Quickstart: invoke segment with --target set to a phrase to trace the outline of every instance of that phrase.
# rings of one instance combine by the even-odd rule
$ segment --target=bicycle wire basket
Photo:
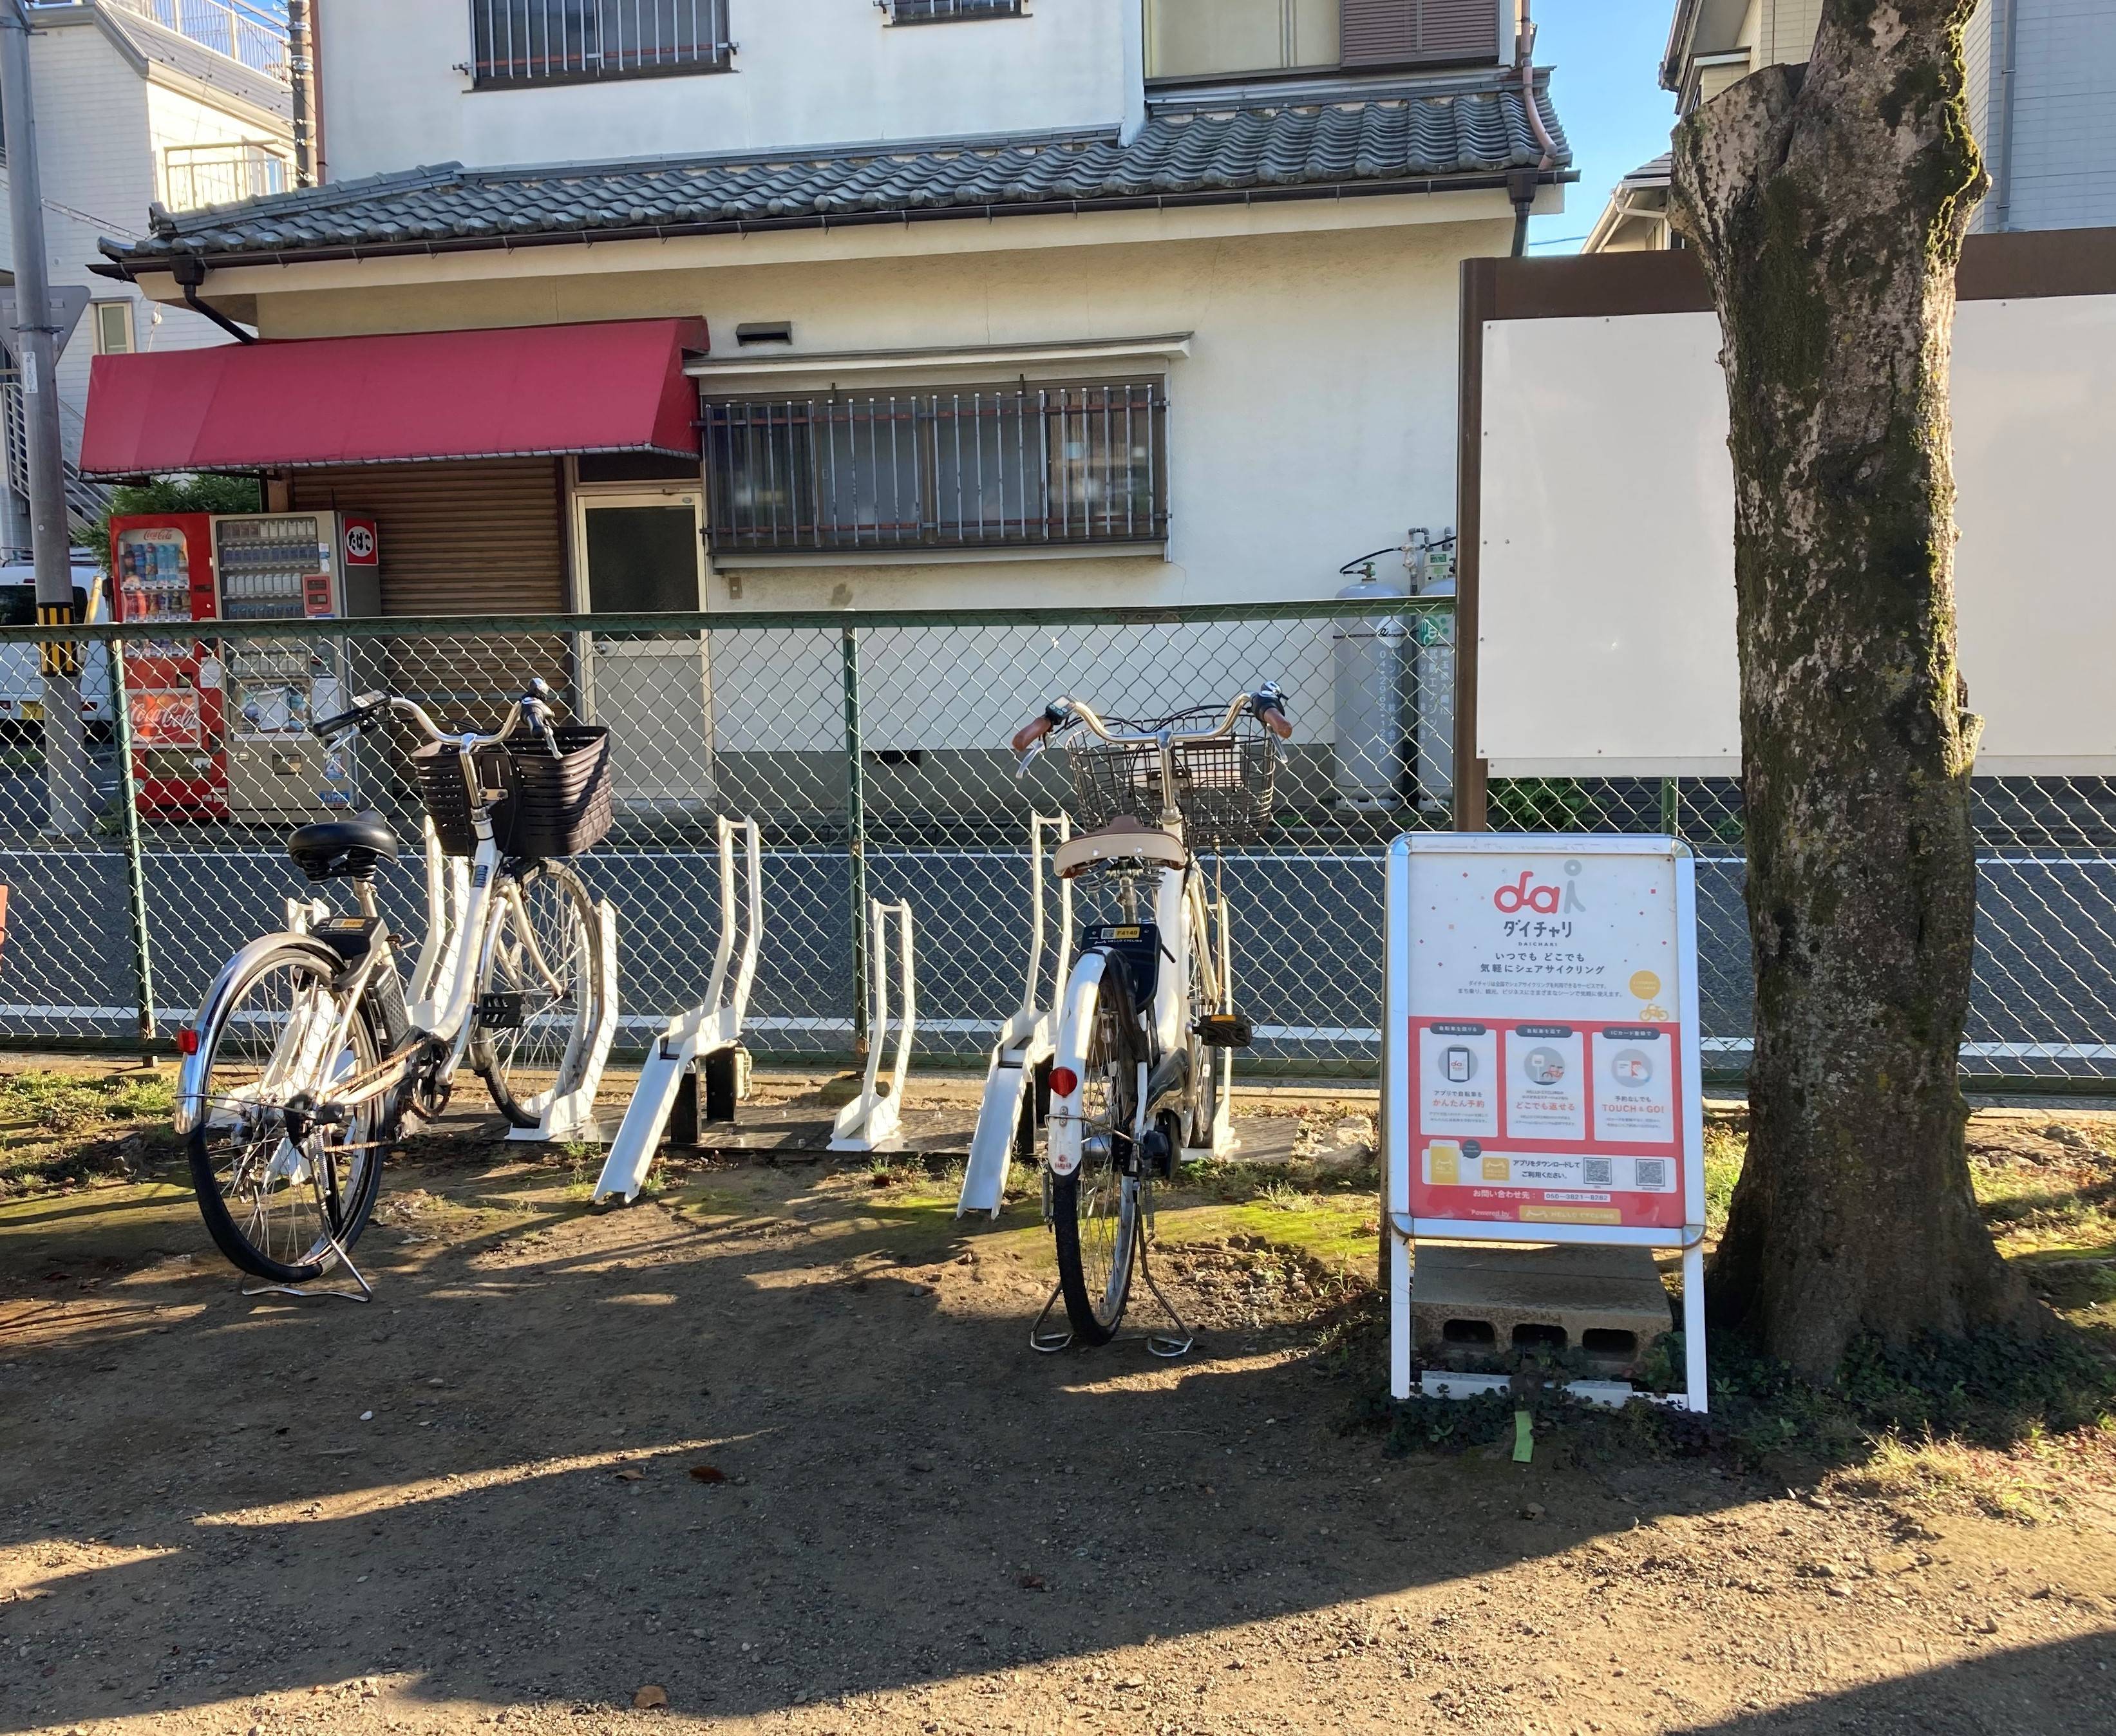
[[[608,767],[609,732],[605,726],[573,724],[554,726],[559,757],[553,758],[540,735],[518,735],[476,754],[481,783],[487,793],[495,843],[503,856],[527,860],[583,854],[607,834],[614,821]],[[454,745],[444,743],[421,745],[411,754],[428,813],[445,854],[464,857],[475,854],[476,840],[470,796]]]
[[[1194,851],[1259,841],[1271,822],[1280,753],[1278,740],[1251,711],[1244,710],[1226,739],[1172,749],[1177,808],[1183,817],[1186,841]],[[1159,749],[1151,742],[1107,743],[1085,734],[1066,751],[1074,790],[1074,820],[1083,830],[1097,830],[1120,819],[1132,818],[1150,826],[1160,824],[1164,805]],[[1137,730],[1178,730],[1219,720],[1222,707],[1198,707],[1153,722],[1107,720],[1113,726]]]

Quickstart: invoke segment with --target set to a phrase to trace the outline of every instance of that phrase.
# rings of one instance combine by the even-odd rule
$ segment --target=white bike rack
[[[868,983],[870,1010],[868,1053],[862,1089],[835,1117],[830,1151],[879,1152],[901,1149],[900,1111],[915,1026],[916,1012],[912,911],[908,901],[889,905],[871,899],[869,911]],[[898,960],[900,994],[891,1077],[886,1087],[879,1083],[881,1061],[888,1023],[890,960],[889,931],[892,917],[898,932]]]
[[[705,1002],[671,1020],[651,1052],[596,1187],[593,1199],[635,1198],[644,1182],[686,1082],[719,1065],[734,1068],[734,1094],[742,1094],[740,1043],[744,1017],[755,976],[763,923],[760,827],[755,820],[734,821],[723,817],[717,822],[720,892],[720,931]],[[738,898],[734,840],[741,835],[748,876],[746,901]],[[743,916],[738,960],[737,942],[738,912]]]
[[[584,1041],[587,1048],[586,1062],[572,1092],[542,1094],[523,1107],[540,1111],[536,1126],[512,1128],[505,1137],[511,1141],[559,1142],[576,1144],[602,1144],[610,1138],[594,1114],[596,1097],[619,1022],[619,1006],[616,921],[614,906],[603,900],[595,905],[598,924],[590,942],[601,951],[603,992],[598,1023],[591,1032],[574,1034],[559,1064],[560,1075],[568,1072]]]
[[[1051,1061],[1056,1034],[1054,1008],[1041,1004],[1047,931],[1045,914],[1045,838],[1047,831],[1060,844],[1071,836],[1068,817],[1035,815],[1030,827],[1030,937],[1024,1000],[1002,1029],[989,1060],[987,1075],[956,1215],[982,1211],[996,1219],[1002,1208],[1005,1182],[1018,1147],[1025,1159],[1030,1153],[1019,1135],[1039,1071]],[[1073,939],[1072,882],[1060,880],[1059,927],[1051,980],[1053,1002],[1064,984]]]

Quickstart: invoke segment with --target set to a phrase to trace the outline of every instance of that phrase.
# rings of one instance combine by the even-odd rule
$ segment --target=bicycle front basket
[[[474,854],[476,843],[470,792],[462,776],[458,749],[452,742],[423,745],[412,751],[410,759],[416,775],[426,809],[445,855],[467,858]],[[481,757],[480,765],[484,781],[490,788],[494,778],[491,755]]]
[[[1259,841],[1271,822],[1279,755],[1277,742],[1253,716],[1246,715],[1237,722],[1235,734],[1228,739],[1177,748],[1175,756],[1178,805],[1184,817],[1185,837],[1193,850]]]
[[[1152,827],[1159,824],[1163,807],[1158,748],[1152,742],[1108,744],[1090,738],[1067,749],[1069,767],[1074,786],[1074,822],[1083,830],[1098,830],[1121,818],[1132,817]]]
[[[609,832],[614,821],[608,770],[609,731],[601,725],[563,725],[554,730],[560,756],[554,759],[540,736],[517,736],[508,739],[500,769],[507,795],[492,808],[494,836],[503,855],[536,860],[583,854]]]

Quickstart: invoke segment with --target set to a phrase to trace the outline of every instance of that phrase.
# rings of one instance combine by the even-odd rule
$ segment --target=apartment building
[[[58,371],[68,461],[77,456],[92,358],[98,354],[172,351],[232,341],[226,332],[181,303],[166,306],[145,298],[136,285],[93,274],[104,239],[136,240],[147,234],[150,207],[178,210],[280,191],[293,185],[290,107],[283,31],[274,36],[261,9],[211,0],[70,0],[31,6],[30,62],[50,279],[56,290],[85,291],[90,301],[61,356]],[[1,376],[8,458],[0,541],[17,549],[27,544],[26,467],[12,366]],[[0,269],[12,278],[12,233],[0,223]],[[76,510],[92,510],[94,493],[76,484]]]
[[[2116,223],[2116,119],[2109,99],[2116,88],[2116,8],[2104,0],[1980,0],[1965,31],[1968,109],[1994,184],[1971,224],[1980,233],[2093,227]],[[1681,117],[1760,67],[1806,58],[1820,21],[1824,0],[1680,0],[1659,75]],[[1622,251],[1672,246],[1668,219],[1668,159],[1663,157],[1634,171],[1613,191],[1585,246],[1585,251]]]

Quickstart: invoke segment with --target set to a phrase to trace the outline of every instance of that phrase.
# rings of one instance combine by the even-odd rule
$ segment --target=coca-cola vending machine
[[[356,805],[356,744],[350,741],[326,750],[307,730],[311,718],[344,710],[356,689],[352,646],[343,639],[306,634],[283,638],[236,637],[225,640],[225,753],[228,811],[232,817],[292,814]],[[216,516],[211,523],[220,619],[232,622],[314,622],[377,615],[380,611],[380,545],[372,516],[326,511]]]
[[[122,644],[138,806],[142,814],[218,818],[228,813],[228,783],[223,746],[225,687],[223,665],[214,642],[199,635],[194,624],[213,620],[218,610],[212,516],[203,513],[116,516],[111,522],[112,582],[117,615],[122,622],[167,624],[168,637],[127,639]]]

